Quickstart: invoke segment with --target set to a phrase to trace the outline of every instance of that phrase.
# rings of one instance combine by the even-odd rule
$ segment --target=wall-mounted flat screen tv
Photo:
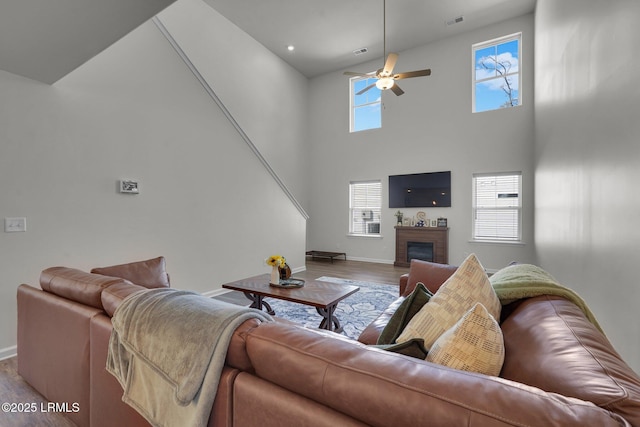
[[[389,208],[416,207],[424,208],[429,207],[451,207],[451,171],[445,172],[437,172],[397,175],[389,176]]]

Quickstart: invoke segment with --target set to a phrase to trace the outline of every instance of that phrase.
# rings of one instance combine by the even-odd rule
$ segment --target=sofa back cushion
[[[96,308],[103,309],[101,298],[103,290],[116,284],[130,283],[121,278],[88,273],[80,270],[66,267],[52,267],[42,271],[40,277],[40,285],[43,290],[74,301]]]
[[[101,294],[101,302],[104,309],[107,314],[112,318],[115,311],[125,298],[138,291],[149,290],[146,288],[123,280],[123,282],[114,284],[104,289]]]
[[[91,273],[122,278],[141,286],[148,288],[155,288],[170,287],[169,275],[166,271],[166,265],[165,258],[161,256],[151,259],[106,267],[92,268]]]
[[[412,259],[410,265],[410,269],[408,274],[407,285],[402,296],[408,296],[413,290],[418,282],[422,282],[431,293],[436,293],[441,285],[457,270],[457,266],[435,263],[416,259]]]
[[[246,338],[246,349],[257,376],[291,392],[290,396],[301,395],[336,411],[359,420],[368,425],[381,427],[422,425],[445,426],[543,426],[548,427],[621,426],[621,420],[604,409],[575,400],[549,394],[541,390],[498,378],[453,369],[398,354],[372,348],[329,332],[322,332],[270,321],[253,329]],[[272,408],[276,414],[290,412],[286,402],[294,401],[283,394],[283,404]]]
[[[604,335],[590,322],[576,305],[560,297],[550,296],[541,296],[523,301],[501,324],[504,338],[506,355],[501,377],[537,387],[543,390],[585,400],[622,415],[634,426],[640,426],[640,378],[621,358]]]

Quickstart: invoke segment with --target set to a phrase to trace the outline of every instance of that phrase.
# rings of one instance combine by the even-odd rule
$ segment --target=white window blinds
[[[474,174],[473,179],[473,240],[521,241],[521,214],[522,208],[521,185],[521,172],[513,173],[489,174]]]
[[[349,187],[350,197],[350,207],[349,211],[350,219],[350,226],[349,233],[357,235],[380,235],[381,199],[381,194],[382,190],[381,181],[367,181],[365,182],[351,182]]]

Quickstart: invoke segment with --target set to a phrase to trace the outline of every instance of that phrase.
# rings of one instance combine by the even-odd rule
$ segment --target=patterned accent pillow
[[[411,320],[397,339],[398,344],[414,338],[423,338],[425,348],[429,349],[440,336],[458,322],[462,316],[470,310],[478,302],[485,306],[488,312],[496,319],[500,319],[501,304],[482,266],[475,255],[471,253],[456,271],[439,289]]]
[[[478,303],[461,318],[459,322],[437,339],[427,354],[426,360],[435,363],[456,369],[480,373],[495,376],[499,375],[504,361],[505,353],[503,334],[497,321],[486,309],[482,304]]]

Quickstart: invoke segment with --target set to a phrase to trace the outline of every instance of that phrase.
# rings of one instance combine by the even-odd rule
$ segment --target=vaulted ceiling
[[[52,84],[96,55],[176,0],[10,0],[0,4],[0,69],[46,83]],[[202,0],[306,76],[312,77],[383,57],[383,0]],[[387,52],[403,50],[531,12],[535,9],[535,0],[387,0],[386,7]],[[367,48],[367,53],[354,55],[353,50]],[[450,25],[446,23],[462,16],[460,23]],[[286,50],[288,45],[296,47],[293,51]]]

